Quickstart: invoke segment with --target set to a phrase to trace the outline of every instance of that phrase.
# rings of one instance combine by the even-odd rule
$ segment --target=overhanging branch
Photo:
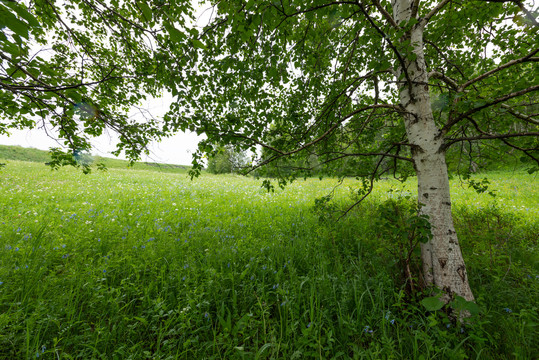
[[[470,80],[462,85],[458,87],[457,91],[462,92],[466,88],[472,84],[484,79],[500,71],[521,63],[530,61],[535,62],[539,61],[539,58],[532,57],[539,52],[539,48],[536,48],[529,53],[525,56],[521,58],[512,60],[506,63],[501,65],[496,68],[489,71]]]

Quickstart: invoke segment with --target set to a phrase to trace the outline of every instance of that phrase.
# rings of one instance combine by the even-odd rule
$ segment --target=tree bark
[[[428,73],[423,50],[423,38],[424,24],[420,21],[410,31],[407,38],[413,47],[412,54],[401,53],[402,62],[399,67],[397,77],[399,84],[401,105],[407,110],[404,119],[408,140],[412,147],[412,156],[418,180],[418,198],[421,213],[428,216],[433,236],[430,241],[421,245],[421,255],[423,266],[423,273],[426,284],[435,286],[444,291],[441,300],[447,303],[457,294],[469,301],[475,300],[469,285],[466,269],[452,220],[449,181],[441,132],[435,123],[431,108],[428,81]],[[393,0],[393,15],[398,25],[412,16],[413,0]]]

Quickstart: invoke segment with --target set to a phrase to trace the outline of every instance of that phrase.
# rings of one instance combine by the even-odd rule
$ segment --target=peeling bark
[[[444,291],[442,301],[449,302],[456,294],[470,301],[474,300],[468,281],[466,269],[453,223],[448,175],[441,131],[436,125],[432,114],[428,83],[428,73],[423,50],[423,33],[424,23],[420,21],[407,33],[413,47],[413,56],[408,55],[398,69],[397,78],[406,71],[409,82],[400,81],[400,102],[407,112],[404,120],[409,143],[412,144],[412,156],[418,180],[418,199],[421,213],[428,216],[433,237],[429,242],[421,245],[421,252],[424,279],[427,285],[433,285]],[[410,19],[413,9],[413,0],[393,0],[393,16],[398,24]]]

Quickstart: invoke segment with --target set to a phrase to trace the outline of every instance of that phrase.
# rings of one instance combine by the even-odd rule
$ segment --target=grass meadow
[[[369,359],[537,359],[539,352],[539,178],[525,173],[500,172],[487,174],[496,197],[470,189],[456,178],[452,180],[452,200],[457,230],[480,313],[464,324],[452,322],[443,311],[427,312],[420,303],[421,294],[409,297],[403,284],[398,253],[399,232],[387,233],[387,210],[392,198],[402,204],[414,201],[415,186],[413,178],[403,184],[390,180],[379,182],[370,198],[337,223],[330,212],[350,202],[354,181],[346,180],[335,192],[335,200],[326,210],[313,208],[315,199],[332,191],[336,180],[306,179],[270,194],[260,187],[262,181],[233,175],[205,175],[191,181],[184,172],[175,174],[144,170],[112,169],[85,175],[71,167],[52,172],[44,164],[10,161],[0,175],[0,359]],[[402,219],[402,231],[406,233],[406,219]]]

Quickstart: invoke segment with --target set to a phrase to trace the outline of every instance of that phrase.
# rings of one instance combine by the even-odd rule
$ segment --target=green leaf
[[[145,2],[143,1],[138,3],[139,6],[142,11],[144,19],[148,22],[152,20],[152,11],[148,4]]]
[[[8,28],[16,34],[24,38],[28,39],[28,25],[20,20],[5,7],[1,5],[0,10],[0,28],[4,27]]]
[[[170,37],[172,41],[178,43],[185,39],[185,34],[184,34],[173,26],[173,25],[166,23],[165,22],[165,27],[169,33]]]
[[[33,27],[40,27],[40,23],[30,12],[29,13],[25,7],[26,6],[21,6],[20,4],[13,2],[9,2],[8,1],[7,6],[14,10],[17,14],[18,16],[27,21],[30,26]]]
[[[464,311],[468,311],[471,315],[475,315],[479,314],[480,310],[479,306],[474,302],[472,301],[468,301],[462,297],[460,296],[456,296],[454,300],[451,302],[450,306],[455,309],[457,310]]]
[[[421,304],[429,311],[435,311],[439,310],[444,306],[444,302],[440,301],[438,297],[434,296],[432,297],[428,297],[421,300]]]
[[[201,49],[206,49],[206,46],[200,41],[196,39],[193,39],[192,42],[194,47]]]

